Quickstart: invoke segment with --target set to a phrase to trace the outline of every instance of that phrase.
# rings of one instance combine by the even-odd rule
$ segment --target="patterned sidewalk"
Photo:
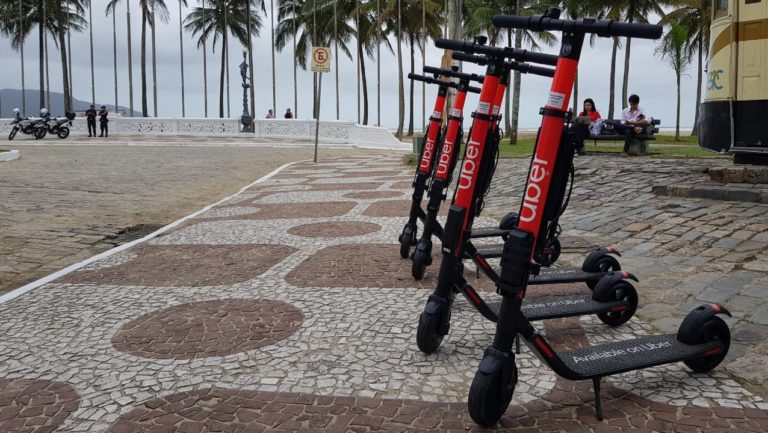
[[[156,238],[92,264],[0,306],[0,432],[76,431],[121,433],[136,432],[432,432],[481,431],[466,414],[466,393],[484,349],[491,341],[494,329],[461,299],[456,303],[450,333],[437,354],[425,356],[415,346],[416,321],[433,286],[439,256],[422,282],[410,277],[410,262],[399,258],[397,240],[410,204],[412,168],[401,165],[399,155],[374,158],[342,158],[295,165]],[[683,432],[768,431],[768,404],[720,369],[707,374],[693,374],[680,363],[606,378],[603,391],[604,422],[595,420],[591,383],[562,381],[525,349],[518,359],[520,376],[511,407],[495,431],[575,432],[674,431]],[[637,319],[615,330],[590,317],[538,323],[558,349],[652,333],[651,327]],[[539,287],[532,296],[584,291],[580,285]],[[481,289],[492,290],[492,283],[469,277]],[[481,219],[477,225],[493,224],[492,220]]]

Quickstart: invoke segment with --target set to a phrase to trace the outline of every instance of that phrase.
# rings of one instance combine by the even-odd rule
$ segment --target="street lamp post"
[[[243,95],[243,113],[240,120],[241,120],[242,127],[241,132],[246,133],[253,133],[254,131],[253,119],[249,113],[248,94],[248,90],[251,86],[248,82],[248,63],[247,58],[248,50],[243,48],[243,61],[240,65],[240,70],[242,79]]]

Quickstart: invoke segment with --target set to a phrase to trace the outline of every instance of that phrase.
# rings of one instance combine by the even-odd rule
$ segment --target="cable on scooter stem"
[[[659,39],[662,34],[662,26],[650,24],[636,23],[626,23],[609,20],[597,20],[589,18],[574,20],[550,18],[545,15],[528,16],[496,15],[492,20],[494,26],[502,28],[510,28],[525,29],[535,31],[544,31],[549,30],[569,32],[592,33],[602,37],[627,37],[647,39]]]
[[[429,77],[422,76],[417,74],[409,73],[408,76],[409,79],[417,81],[421,81],[429,84],[442,85],[451,88],[458,88],[460,84],[452,82],[440,80]],[[481,89],[476,87],[471,86],[467,86],[467,91],[473,93],[480,93]]]
[[[558,60],[558,56],[507,47],[492,47],[479,44],[475,42],[469,42],[446,39],[435,39],[435,46],[438,48],[447,49],[464,52],[470,54],[482,54],[488,56],[509,58],[521,62],[529,62],[555,66]]]
[[[555,72],[553,69],[512,61],[508,61],[506,64],[507,68],[524,73],[549,77],[553,77]],[[487,57],[474,55],[461,52],[453,52],[451,57],[455,60],[464,61],[477,64],[483,66],[487,65]]]

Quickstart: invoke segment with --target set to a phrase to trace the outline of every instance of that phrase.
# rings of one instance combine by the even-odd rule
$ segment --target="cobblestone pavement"
[[[184,143],[177,137],[165,139],[172,146],[147,146],[146,138],[120,137],[117,141],[125,146],[24,145],[15,147],[21,148],[21,159],[0,165],[0,293],[22,285],[125,242],[141,237],[159,227],[234,193],[243,186],[287,162],[312,158],[312,149],[305,146],[292,148],[242,148],[243,140],[222,140],[219,147],[206,146],[198,139],[200,146],[178,146]],[[321,149],[321,155],[337,155],[364,152],[356,149]]]
[[[434,283],[435,263],[421,283],[411,280],[408,261],[400,259],[396,240],[403,223],[412,169],[401,165],[397,154],[363,158],[348,157],[290,166],[276,176],[148,242],[110,256],[1,305],[0,324],[0,431],[178,432],[373,432],[481,431],[467,415],[465,402],[470,380],[495,327],[462,301],[456,302],[450,333],[436,355],[424,356],[415,346],[416,320]],[[711,432],[768,430],[768,403],[722,367],[707,374],[693,374],[679,363],[606,378],[603,393],[605,421],[595,420],[591,383],[562,381],[525,349],[518,357],[519,379],[513,401],[496,431],[646,431]],[[691,211],[686,201],[645,193],[650,181],[673,175],[683,165],[640,160],[649,173],[629,172],[629,162],[594,157],[577,160],[582,188],[577,189],[565,224],[579,224],[562,238],[579,247],[611,241],[625,250],[624,264],[644,278],[638,285],[647,304],[655,266],[675,271],[684,286],[686,275],[717,275],[713,283],[743,270],[716,268],[714,262],[681,264],[702,254],[675,261],[683,248],[664,249],[654,238],[680,222],[664,213],[689,214],[723,204],[703,201]],[[537,323],[559,349],[653,333],[650,323],[636,318],[620,328],[610,329],[593,317]],[[580,285],[538,286],[529,296],[583,292]],[[528,166],[522,159],[501,162],[499,170],[514,179]],[[732,322],[738,334],[751,318],[746,305]],[[507,196],[514,182],[500,181],[492,191]],[[492,198],[485,214],[501,213],[502,202]],[[739,247],[716,246],[714,241],[704,249],[721,248],[734,255]],[[564,258],[573,261],[579,256],[571,247]],[[585,204],[591,189],[602,195]],[[609,189],[620,194],[619,200],[604,196]],[[650,251],[670,251],[663,257],[650,256]],[[599,213],[596,203],[605,203],[607,213]],[[647,221],[650,227],[626,228]],[[494,223],[485,216],[478,224]],[[610,174],[596,174],[598,166]],[[699,288],[695,296],[708,296]]]

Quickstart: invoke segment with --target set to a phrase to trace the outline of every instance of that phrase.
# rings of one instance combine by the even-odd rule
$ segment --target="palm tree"
[[[518,0],[512,5],[503,0],[467,0],[468,18],[464,33],[470,37],[485,32],[489,37],[489,43],[494,45],[499,42],[501,35],[491,22],[493,16],[500,13],[525,16],[539,14],[547,7],[554,4],[546,2],[536,2],[525,0]],[[506,114],[505,128],[510,139],[510,144],[517,144],[521,80],[521,75],[518,70],[513,72],[511,107],[510,113],[510,89],[508,86],[505,108]],[[550,32],[530,32],[519,29],[514,31],[510,29],[507,32],[507,44],[519,50],[525,45],[534,50],[541,50],[541,44],[552,46],[557,38]],[[514,33],[514,41],[511,39]]]
[[[690,64],[692,53],[686,49],[689,39],[688,33],[685,27],[675,22],[671,22],[669,31],[664,37],[661,45],[656,48],[655,53],[666,59],[675,72],[676,78],[677,93],[675,141],[679,141],[680,105],[680,86],[681,76]]]
[[[250,14],[251,28],[251,34],[258,36],[262,24],[260,16],[250,9],[257,0],[206,0],[186,17],[184,27],[187,31],[191,31],[193,35],[198,37],[198,47],[203,46],[210,37],[213,42],[214,51],[220,38],[222,42],[221,53],[220,93],[219,102],[219,116],[224,118],[224,94],[225,74],[227,63],[227,34],[231,34],[246,47],[248,43],[247,21]]]
[[[21,69],[22,99],[22,113],[26,113],[25,83],[24,42],[30,31],[30,22],[24,18],[28,13],[28,8],[24,8],[24,3],[20,0],[16,4],[8,3],[0,4],[0,33],[10,38],[12,48],[20,51]]]
[[[128,68],[129,94],[129,116],[133,116],[134,110],[133,102],[132,57],[131,29],[130,6],[130,0],[126,0],[126,11],[127,33],[127,41],[128,63],[127,70]],[[116,13],[115,9],[120,0],[109,0],[105,13],[107,15]]]
[[[183,35],[183,31],[182,6],[187,6],[186,0],[179,0],[179,30],[180,52],[180,59],[181,81],[181,99],[182,117],[185,117],[185,97],[184,62]]]
[[[703,75],[703,58],[708,55],[710,40],[711,8],[711,2],[704,0],[687,0],[683,6],[676,10],[672,11],[662,18],[660,24],[666,25],[672,23],[677,23],[686,29],[688,38],[685,49],[691,56],[695,53],[697,56],[697,77],[695,114],[692,135],[697,135],[699,118],[699,112],[701,101],[701,91]]]

